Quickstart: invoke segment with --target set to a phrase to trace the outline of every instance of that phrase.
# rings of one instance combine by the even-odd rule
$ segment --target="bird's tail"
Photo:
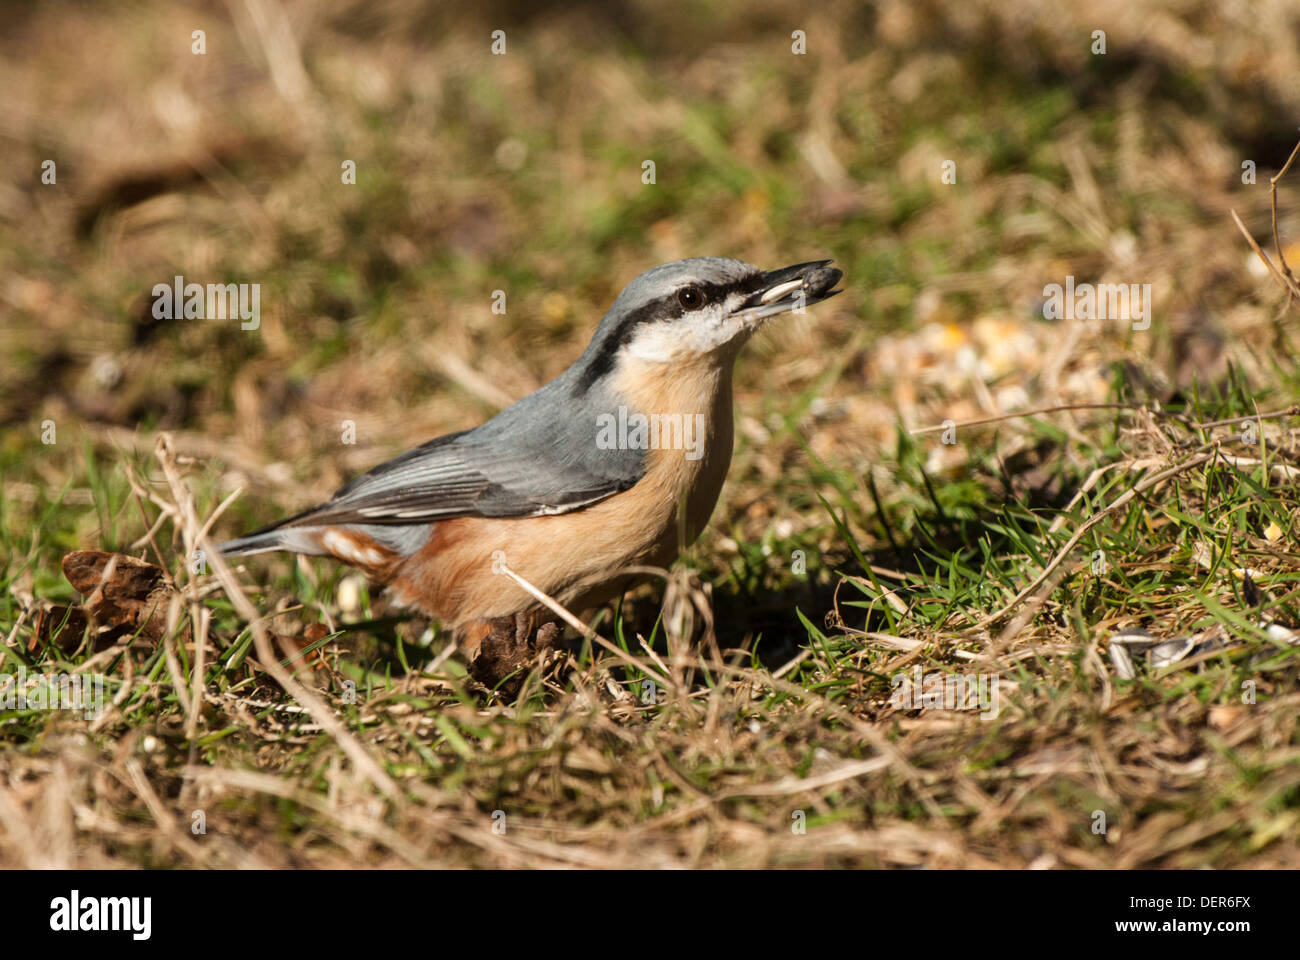
[[[218,545],[217,549],[225,556],[249,555],[268,552],[285,551],[313,555],[322,555],[327,553],[321,546],[317,537],[313,536],[308,528],[296,528],[277,525],[236,538]]]

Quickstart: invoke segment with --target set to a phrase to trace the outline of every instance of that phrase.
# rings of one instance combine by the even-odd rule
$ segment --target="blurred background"
[[[0,460],[11,536],[86,467],[87,451],[151,447],[150,430],[175,430],[180,451],[211,463],[214,497],[246,484],[226,531],[319,500],[350,475],[430,436],[474,425],[567,367],[623,284],[651,265],[689,255],[733,256],[770,268],[827,255],[845,270],[844,297],[771,327],[749,347],[738,368],[738,454],[708,548],[718,552],[827,522],[790,464],[816,458],[890,487],[897,429],[1131,393],[1162,399],[1224,376],[1230,362],[1247,378],[1266,379],[1294,345],[1277,315],[1280,298],[1228,217],[1233,207],[1262,241],[1268,236],[1268,181],[1297,140],[1300,6],[1292,2],[1104,0],[1081,7],[1017,0],[964,2],[534,3],[423,4],[406,0],[232,0],[228,3],[52,2],[0,6]],[[1147,332],[1118,321],[1044,321],[1043,286],[1065,280],[1151,284],[1155,321]],[[261,327],[245,332],[235,320],[155,320],[150,290],[179,274],[188,282],[260,284]],[[54,546],[132,540],[90,510],[53,524]],[[967,450],[934,444],[928,468],[960,471]],[[342,420],[356,422],[356,445],[340,443]],[[40,443],[45,421],[57,425],[58,444]],[[1293,191],[1283,184],[1284,245]],[[506,314],[492,313],[494,290],[506,292]],[[493,31],[504,31],[504,55],[493,54]]]
[[[1142,469],[1218,444],[1242,454],[1249,442],[1154,420],[1148,408],[1179,400],[1188,417],[1229,422],[1300,398],[1294,315],[1229,214],[1272,252],[1269,182],[1300,139],[1300,2],[1227,0],[690,2],[430,4],[412,0],[0,1],[0,637],[5,668],[109,670],[115,708],[93,722],[53,711],[6,711],[0,864],[48,865],[1121,866],[1297,865],[1295,647],[1259,669],[1258,590],[1295,588],[1297,430],[1268,419],[1254,442],[1287,462],[1239,473],[1206,468],[1132,497]],[[736,365],[736,456],[711,525],[672,577],[630,598],[625,622],[598,626],[633,651],[690,604],[723,648],[754,650],[753,671],[647,706],[638,673],[579,650],[513,704],[471,685],[432,633],[370,618],[368,588],[338,563],[255,557],[240,575],[253,602],[322,688],[357,685],[339,715],[412,801],[381,815],[345,741],[285,702],[251,651],[247,620],[202,576],[191,578],[212,615],[207,673],[172,662],[202,645],[149,637],[95,653],[79,622],[53,639],[78,598],[59,565],[72,549],[118,550],[186,570],[184,542],[165,513],[192,491],[201,517],[242,488],[213,533],[230,536],[323,499],[348,477],[429,438],[476,425],[571,364],[622,286],[651,265],[695,255],[734,256],[768,268],[830,256],[844,272],[843,296],[767,327]],[[904,670],[980,671],[989,661],[1013,691],[995,727],[894,705],[888,679]],[[1098,643],[1140,625],[1162,638],[1238,635],[1252,661],[1205,653],[1196,671],[1111,681]],[[1150,322],[1044,318],[1045,286],[1075,282],[1150,285]],[[187,284],[258,284],[261,320],[156,318],[152,290],[180,275]],[[1124,506],[1087,534],[1093,563],[1018,609],[1014,599],[1106,504]],[[1067,410],[968,430],[952,445],[910,430],[1056,405],[1140,402],[1142,411]],[[1299,265],[1300,169],[1279,184],[1279,245]],[[167,484],[152,450],[167,430],[188,486]],[[1005,601],[1016,613],[999,636],[970,626]],[[206,841],[189,831],[197,804],[215,815]],[[905,762],[880,769],[876,730]],[[497,836],[489,817],[509,809],[510,836]],[[1247,675],[1260,705],[1238,703]]]

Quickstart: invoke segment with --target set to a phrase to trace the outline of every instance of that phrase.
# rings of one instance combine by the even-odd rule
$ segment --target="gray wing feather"
[[[622,478],[592,474],[576,463],[565,467],[542,463],[523,452],[509,457],[468,444],[441,447],[387,464],[353,481],[323,505],[286,521],[284,525],[368,523],[400,524],[470,515],[490,517],[524,517],[568,512],[596,502],[632,485]]]
[[[574,404],[581,413],[566,409],[566,416],[556,416],[557,403],[569,386],[564,375],[477,428],[438,438],[379,466],[343,487],[326,503],[283,522],[280,526],[362,523],[373,524],[413,524],[460,516],[523,517],[565,513],[588,506],[634,485],[644,473],[644,452],[637,450],[601,450],[596,447],[595,411],[608,405]]]

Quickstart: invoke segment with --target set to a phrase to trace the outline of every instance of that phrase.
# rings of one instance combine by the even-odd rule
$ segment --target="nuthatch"
[[[362,569],[371,579],[387,585],[396,604],[418,608],[458,633],[471,655],[493,631],[515,629],[517,642],[552,615],[493,565],[500,560],[547,595],[578,611],[604,603],[637,581],[628,566],[668,566],[701,532],[713,510],[729,466],[733,448],[732,367],[740,348],[769,318],[831,297],[843,273],[823,259],[769,272],[730,258],[694,258],[654,267],[629,283],[602,320],[585,352],[560,376],[476,428],[440,437],[375,468],[344,486],[328,502],[219,547],[227,556],[277,551],[331,556]]]

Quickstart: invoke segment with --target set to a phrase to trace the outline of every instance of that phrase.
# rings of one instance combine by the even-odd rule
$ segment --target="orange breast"
[[[733,440],[730,364],[718,365],[704,357],[697,369],[640,361],[622,361],[614,382],[632,410],[646,414],[703,416],[703,436],[698,459],[689,458],[687,450],[662,448],[647,450],[647,472],[633,488],[574,513],[519,519],[465,517],[435,523],[429,544],[393,569],[388,579],[396,601],[423,609],[454,629],[473,621],[509,615],[536,606],[535,601],[506,577],[493,570],[494,559],[501,559],[533,585],[577,611],[601,603],[627,588],[636,578],[618,573],[630,564],[666,566],[701,533],[716,503],[730,462]]]

